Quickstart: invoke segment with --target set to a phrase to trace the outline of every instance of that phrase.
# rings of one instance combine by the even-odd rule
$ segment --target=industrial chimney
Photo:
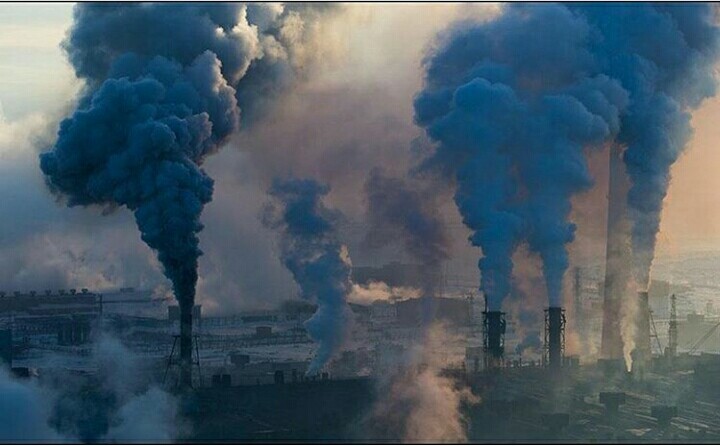
[[[181,388],[187,389],[192,387],[192,324],[193,320],[192,316],[193,302],[179,301],[180,313],[180,378],[179,383]]]
[[[555,369],[560,368],[563,360],[565,344],[565,326],[566,322],[565,311],[562,307],[549,307],[545,312],[545,353],[543,359],[545,366]]]
[[[650,323],[649,293],[646,291],[640,291],[637,293],[638,305],[637,318],[636,322],[635,357],[633,360],[633,364],[638,360],[643,362],[645,365],[651,358],[651,346]]]
[[[623,345],[620,326],[621,316],[620,307],[630,281],[631,265],[631,250],[629,242],[629,224],[626,218],[626,195],[629,183],[622,158],[622,148],[614,145],[609,152],[609,176],[606,255],[606,264],[604,285],[602,339],[601,344],[601,358],[615,360],[623,360]]]
[[[504,360],[504,338],[506,326],[505,313],[498,311],[483,311],[484,356],[485,368],[488,369],[502,367]]]

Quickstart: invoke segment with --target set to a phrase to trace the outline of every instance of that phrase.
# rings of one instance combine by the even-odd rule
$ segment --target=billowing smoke
[[[217,151],[240,126],[240,104],[254,110],[256,100],[288,85],[294,71],[290,54],[302,39],[303,16],[299,11],[288,12],[280,5],[252,5],[250,13],[242,3],[204,5],[132,4],[123,5],[81,4],[75,10],[74,23],[63,45],[78,77],[86,81],[86,85],[75,112],[61,123],[57,141],[50,151],[41,155],[41,168],[53,190],[67,197],[68,206],[102,206],[106,213],[124,205],[133,212],[144,242],[157,252],[165,273],[172,281],[176,297],[185,307],[193,304],[198,274],[200,218],[203,207],[212,199],[213,181],[201,168],[206,157]],[[283,71],[284,76],[256,75],[245,83],[245,75],[258,71]],[[247,22],[250,15],[258,24]]]
[[[51,412],[51,402],[47,400],[45,392],[36,383],[19,381],[10,376],[8,372],[4,367],[0,367],[0,390],[3,396],[0,406],[0,441],[9,443],[42,442],[56,442],[63,438],[49,424],[48,420]]]
[[[339,212],[326,208],[322,200],[329,191],[329,187],[310,179],[275,180],[269,192],[273,200],[267,207],[263,219],[266,225],[281,232],[280,253],[283,264],[292,274],[300,289],[301,297],[317,303],[317,311],[305,324],[310,336],[319,343],[318,352],[308,368],[308,374],[317,373],[343,345],[351,320],[351,312],[346,300],[352,289],[350,278],[351,266],[347,248],[338,241],[337,228]]]
[[[353,283],[351,292],[348,296],[348,302],[365,305],[369,305],[376,301],[381,301],[404,300],[422,297],[422,290],[417,288],[409,287],[392,287],[381,281],[372,281],[367,284],[359,284]]]
[[[69,374],[58,368],[44,370],[39,378],[20,379],[10,376],[4,368],[0,368],[0,388],[4,396],[0,409],[0,442],[134,442],[143,441],[170,442],[184,434],[184,427],[178,412],[178,402],[173,396],[156,387],[148,386],[148,377],[141,373],[141,361],[115,339],[103,336],[94,346],[92,360],[98,371],[91,376],[81,376]]]
[[[572,9],[583,15],[599,37],[589,42],[599,70],[618,80],[629,93],[630,103],[622,118],[621,129],[616,142],[625,147],[624,160],[631,183],[627,198],[632,226],[632,245],[636,283],[642,289],[647,289],[663,203],[670,180],[670,168],[685,148],[691,136],[690,114],[704,99],[714,95],[716,90],[714,65],[718,57],[718,30],[715,13],[715,6],[707,3],[673,4],[614,5],[601,8],[589,5],[573,6]]]
[[[422,190],[419,182],[386,176],[380,168],[371,170],[365,184],[365,191],[367,200],[369,229],[366,238],[370,246],[382,246],[401,239],[406,251],[423,266],[423,281],[421,285],[425,295],[432,296],[440,279],[442,262],[448,258],[449,242],[447,232],[436,205],[432,200],[432,195]]]
[[[186,66],[204,51],[212,51],[222,63],[222,75],[233,86],[244,117],[253,119],[301,77],[312,56],[313,34],[324,14],[337,8],[333,6],[305,5],[284,5],[280,3],[248,3],[177,4],[148,3],[115,5],[97,4],[83,4],[75,9],[75,23],[64,45],[77,76],[88,81],[91,87],[99,85],[112,75],[113,67],[117,58],[127,53],[131,53],[148,58],[160,55]]]
[[[571,196],[589,188],[592,184],[584,154],[585,149],[600,147],[613,139],[619,130],[619,114],[627,104],[627,95],[618,82],[596,70],[597,62],[587,47],[593,31],[586,21],[563,6],[512,5],[497,19],[484,24],[458,23],[442,36],[425,61],[426,76],[424,89],[415,99],[416,121],[437,144],[436,152],[426,160],[425,167],[442,170],[456,182],[455,200],[466,224],[473,232],[470,241],[484,253],[478,265],[482,273],[481,286],[491,310],[497,310],[510,290],[511,256],[521,241],[527,241],[531,250],[541,256],[549,304],[560,305],[563,274],[569,266],[566,245],[574,239],[575,225],[568,221]]]
[[[445,329],[438,324],[427,327],[423,343],[413,345],[405,354],[398,358],[397,369],[389,373],[384,373],[379,376],[378,398],[363,424],[367,423],[370,437],[388,441],[398,439],[408,443],[421,443],[430,442],[455,443],[467,441],[467,406],[477,403],[479,399],[463,383],[443,374],[443,363],[438,352],[448,353],[448,345],[452,340]],[[368,432],[364,432],[363,438],[367,438]]]

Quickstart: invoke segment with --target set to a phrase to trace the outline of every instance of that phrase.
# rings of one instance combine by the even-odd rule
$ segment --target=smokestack
[[[638,307],[636,327],[636,334],[635,347],[637,351],[636,355],[638,359],[644,362],[650,359],[651,346],[650,333],[650,320],[649,293],[646,291],[640,291],[637,293]]]
[[[619,360],[623,358],[623,346],[620,323],[621,319],[621,301],[629,280],[630,260],[630,254],[628,239],[627,222],[625,218],[625,198],[628,182],[622,157],[622,149],[618,146],[614,146],[610,149],[609,161],[608,213],[607,220],[606,266],[604,286],[603,315],[601,358]]]
[[[180,308],[180,379],[179,384],[181,388],[188,389],[192,387],[192,314],[193,302],[181,301],[179,306]]]
[[[484,323],[483,331],[484,337],[484,354],[485,368],[488,369],[502,367],[504,356],[504,338],[506,326],[505,313],[500,311],[483,311]]]
[[[566,322],[565,311],[562,307],[549,307],[545,312],[545,354],[543,359],[546,366],[551,368],[556,369],[561,367],[564,353],[565,341],[565,326]]]

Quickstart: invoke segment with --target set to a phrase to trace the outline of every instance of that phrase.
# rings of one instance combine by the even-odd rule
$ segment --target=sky
[[[207,206],[202,218],[206,227],[199,237],[205,254],[200,260],[199,298],[210,312],[271,305],[296,293],[290,277],[277,259],[277,239],[258,221],[269,179],[279,174],[293,173],[318,177],[332,186],[329,202],[349,218],[343,229],[354,265],[406,258],[396,249],[381,253],[362,248],[364,205],[361,191],[367,172],[379,164],[400,175],[409,168],[411,149],[423,135],[413,123],[412,99],[422,86],[422,56],[437,33],[457,18],[489,19],[500,11],[498,4],[466,5],[359,4],[347,6],[322,25],[317,59],[306,80],[252,131],[237,136],[222,152],[208,161],[206,168],[216,181],[215,200]],[[51,146],[58,121],[69,112],[80,84],[59,45],[72,22],[72,4],[0,4],[0,199],[12,213],[0,223],[0,289],[32,289],[68,287],[109,288],[120,286],[156,287],[162,294],[166,285],[153,254],[140,240],[131,215],[122,210],[105,217],[96,209],[64,208],[47,189],[37,167],[37,154]],[[699,251],[720,250],[720,177],[713,166],[720,166],[720,127],[714,123],[720,118],[720,98],[706,101],[693,116],[695,134],[687,150],[673,168],[673,180],[664,207],[658,253],[659,258]],[[447,268],[461,277],[476,280],[477,251],[467,246],[467,230],[463,228],[448,193],[443,217],[452,229],[453,254]],[[595,221],[579,221],[577,248],[588,244],[597,254],[602,233],[591,228],[605,211],[593,204],[585,215],[592,214]],[[603,190],[590,192],[602,198]]]

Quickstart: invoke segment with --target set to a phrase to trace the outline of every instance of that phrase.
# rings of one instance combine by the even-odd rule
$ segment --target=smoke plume
[[[290,85],[300,63],[295,55],[304,38],[304,8],[287,11],[280,5],[251,5],[230,3],[201,5],[135,4],[121,5],[83,4],[76,6],[73,25],[63,46],[76,73],[86,84],[75,112],[61,123],[56,142],[50,151],[41,155],[41,168],[53,190],[67,197],[68,206],[102,206],[107,213],[123,205],[133,212],[144,242],[155,250],[181,304],[193,305],[198,274],[200,216],[204,206],[212,199],[213,180],[200,168],[207,157],[217,151],[240,126],[240,105],[252,111],[261,110],[260,97],[264,103]],[[320,14],[312,8],[312,17]]]
[[[590,41],[590,49],[596,57],[598,69],[619,81],[629,94],[630,102],[621,119],[621,130],[616,141],[625,147],[624,160],[631,183],[627,198],[632,226],[632,246],[636,282],[641,289],[647,289],[663,204],[670,180],[670,168],[685,148],[691,136],[690,112],[698,107],[703,100],[715,94],[716,88],[714,65],[718,57],[718,34],[714,6],[710,4],[659,4],[590,6],[573,6],[572,9],[583,15],[599,37]]]
[[[305,324],[310,336],[319,343],[319,348],[308,370],[309,374],[317,373],[343,345],[351,319],[351,313],[346,300],[352,289],[350,278],[351,265],[346,247],[339,242],[337,234],[337,223],[340,216],[339,212],[326,208],[321,199],[330,191],[329,187],[309,179],[275,180],[269,192],[274,201],[270,202],[262,219],[266,225],[281,232],[280,253],[284,265],[292,274],[300,289],[302,298],[316,302],[318,306],[316,313]]]
[[[0,388],[4,396],[0,409],[0,442],[137,442],[146,441],[169,442],[183,435],[184,428],[178,415],[178,404],[174,397],[155,387],[148,387],[148,377],[140,373],[142,367],[139,360],[117,340],[105,336],[97,341],[94,347],[92,360],[98,371],[92,376],[71,375],[59,368],[47,369],[39,378],[19,379],[9,376],[5,369],[0,368]]]
[[[429,442],[444,442],[455,443],[467,441],[467,421],[464,410],[465,406],[479,402],[478,398],[465,386],[442,373],[443,364],[437,354],[440,350],[447,353],[447,345],[450,340],[442,326],[436,324],[428,327],[422,344],[416,343],[404,357],[398,358],[398,367],[393,373],[380,375],[378,397],[366,421],[370,424],[372,435],[381,440],[401,440],[408,443]]]
[[[560,305],[563,274],[568,266],[567,244],[574,239],[575,225],[568,221],[571,197],[593,185],[583,151],[602,146],[619,132],[619,114],[627,104],[627,95],[618,82],[595,70],[595,61],[587,46],[592,30],[584,20],[563,6],[512,6],[497,19],[484,24],[458,23],[442,36],[424,62],[426,73],[425,86],[415,99],[416,121],[437,144],[436,152],[426,160],[425,167],[442,170],[456,182],[455,200],[466,224],[473,232],[470,241],[484,252],[479,264],[482,273],[481,286],[491,310],[497,310],[510,290],[511,257],[520,242],[526,240],[532,251],[540,254],[550,305]]]

